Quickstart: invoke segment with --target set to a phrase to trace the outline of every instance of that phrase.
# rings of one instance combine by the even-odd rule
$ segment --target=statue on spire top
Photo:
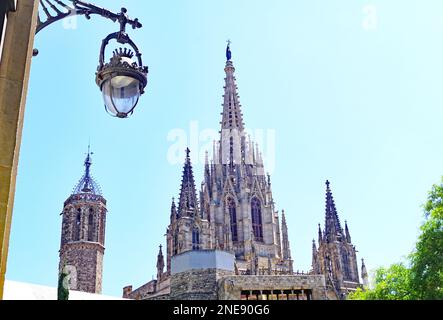
[[[228,40],[227,41],[228,45],[227,43],[226,53],[226,57],[227,61],[231,60],[232,56],[230,49],[230,46],[231,42],[232,41]]]

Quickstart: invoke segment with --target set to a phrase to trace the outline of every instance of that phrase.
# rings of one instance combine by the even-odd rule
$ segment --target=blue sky
[[[168,162],[168,151],[174,143],[166,139],[172,130],[181,130],[191,137],[191,127],[197,123],[199,134],[206,129],[218,130],[222,102],[226,39],[232,39],[231,46],[245,122],[249,129],[275,133],[275,159],[272,172],[273,192],[277,208],[286,210],[295,269],[308,270],[311,262],[311,240],[317,236],[317,223],[324,221],[325,180],[329,178],[341,221],[347,220],[359,259],[364,257],[369,270],[399,261],[413,249],[423,217],[421,208],[432,185],[441,179],[443,158],[441,120],[443,116],[443,44],[441,40],[443,3],[439,1],[314,1],[222,1],[172,0],[160,2],[129,0],[124,2],[130,16],[139,18],[144,28],[128,31],[142,51],[145,64],[150,67],[148,88],[131,118],[123,120],[110,117],[104,110],[101,95],[94,81],[101,40],[119,26],[94,15],[89,22],[80,16],[76,22],[58,22],[38,34],[35,45],[41,54],[33,59],[20,158],[7,275],[7,279],[56,286],[63,202],[83,173],[83,162],[89,139],[94,150],[92,173],[102,187],[108,206],[103,294],[120,296],[125,285],[139,287],[154,276],[157,253],[168,223],[171,198],[178,195],[183,163]],[[202,166],[195,151],[191,152],[197,182],[202,180]],[[123,1],[95,0],[96,4],[118,11]],[[199,153],[208,141],[198,141]],[[264,144],[265,157],[270,145]]]

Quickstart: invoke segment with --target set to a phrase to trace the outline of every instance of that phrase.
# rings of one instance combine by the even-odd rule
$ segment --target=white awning
[[[20,282],[6,280],[5,283],[3,300],[57,300],[57,288]],[[69,290],[69,300],[128,300],[123,298],[83,292],[73,290]]]

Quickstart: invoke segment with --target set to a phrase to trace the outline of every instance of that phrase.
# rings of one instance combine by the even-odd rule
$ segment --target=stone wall
[[[140,300],[168,300],[170,291],[170,279],[171,278],[167,277],[160,282],[157,282],[157,280],[153,280],[138,288],[132,291],[132,286],[127,286],[123,288],[123,298],[133,299]]]
[[[73,194],[65,201],[62,216],[62,225],[59,268],[60,272],[65,266],[70,276],[70,289],[93,293],[101,293],[102,289],[102,276],[105,234],[106,212],[106,201],[101,195],[87,194]]]
[[[132,286],[128,286],[124,288],[124,291],[123,298],[126,298],[138,300],[142,299],[147,295],[154,293],[156,290],[157,280],[153,280],[149,282],[140,287],[135,290],[132,291]],[[130,288],[131,290],[128,289]]]
[[[170,300],[218,300],[218,281],[225,277],[233,274],[232,271],[211,268],[209,269],[195,269],[175,274],[171,276],[171,287]]]
[[[224,277],[234,274],[234,266],[235,256],[227,252],[216,250],[202,250],[198,251],[189,251],[172,257],[172,263],[170,283],[170,300],[214,300],[218,299],[218,281]]]
[[[124,289],[128,297],[136,299],[161,300],[165,299],[178,300],[240,300],[242,296],[242,291],[253,298],[256,294],[264,295],[268,294],[269,298],[280,297],[289,299],[294,298],[318,300],[325,300],[329,298],[324,275],[235,275],[234,266],[235,256],[227,252],[216,250],[202,250],[200,251],[189,251],[172,257],[171,275],[159,283],[154,280],[132,292],[128,292],[129,286]]]
[[[325,280],[324,275],[264,275],[256,276],[252,275],[240,276],[236,275],[223,277],[218,284],[218,299],[223,300],[241,300],[241,291],[245,290],[254,291],[292,290],[304,290],[312,292],[312,300],[323,300],[327,299],[326,293]]]
[[[71,243],[63,246],[60,255],[60,271],[64,267],[66,267],[69,273],[70,278],[70,289],[75,290],[93,293],[101,293],[102,287],[102,273],[104,248],[100,245],[96,243],[80,242],[75,243]]]

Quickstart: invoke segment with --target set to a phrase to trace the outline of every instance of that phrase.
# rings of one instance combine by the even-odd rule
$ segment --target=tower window
[[[77,210],[76,220],[75,218],[74,233],[73,240],[75,241],[79,241],[81,237],[81,210],[79,207]]]
[[[91,208],[90,211],[88,218],[88,241],[94,241],[93,238],[94,229],[93,218],[93,212]]]
[[[200,248],[200,237],[199,230],[196,228],[194,228],[192,232],[192,250],[199,250]]]
[[[262,242],[263,240],[263,231],[262,220],[261,207],[261,203],[259,199],[255,198],[253,198],[251,202],[251,210],[252,226],[255,240],[258,241]]]
[[[231,231],[232,241],[238,241],[237,226],[236,207],[236,205],[233,199],[232,198],[228,198],[227,203],[230,219],[230,223]]]

